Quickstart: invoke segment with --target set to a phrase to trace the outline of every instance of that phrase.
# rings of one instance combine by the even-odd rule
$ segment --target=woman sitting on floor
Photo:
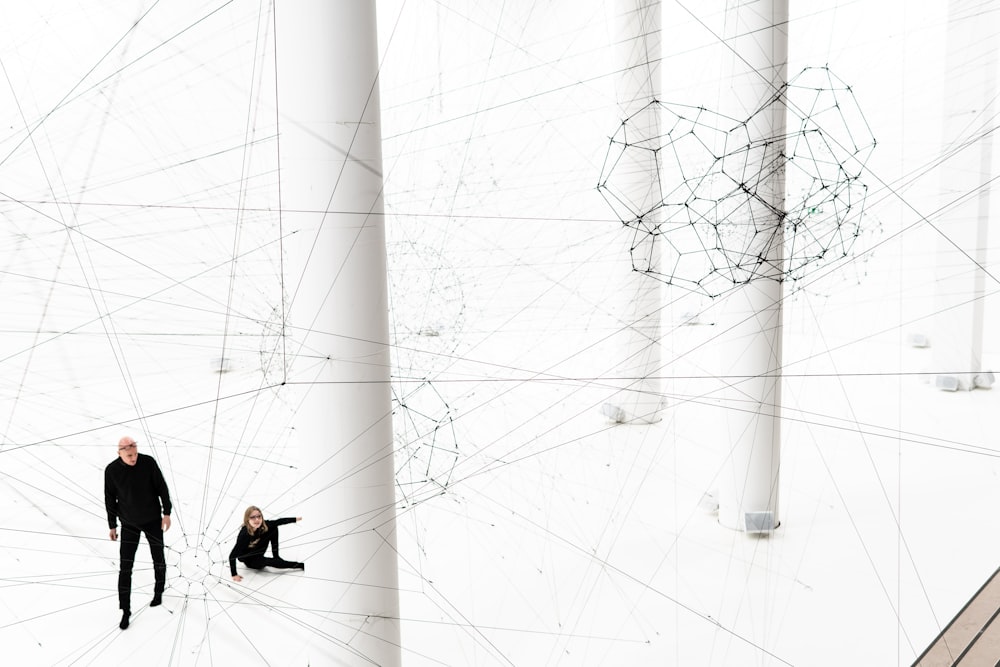
[[[238,534],[236,543],[229,556],[232,579],[237,582],[242,581],[242,577],[237,574],[236,561],[238,560],[251,569],[262,569],[266,566],[285,569],[305,569],[305,564],[301,562],[287,561],[280,558],[279,551],[279,535],[278,526],[301,521],[303,517],[289,517],[264,521],[262,512],[257,506],[250,506],[245,510],[243,523]],[[272,558],[264,555],[269,544],[271,548]]]

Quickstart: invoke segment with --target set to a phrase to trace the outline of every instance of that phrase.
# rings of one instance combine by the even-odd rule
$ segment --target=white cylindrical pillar
[[[297,397],[292,428],[302,454],[294,511],[306,519],[292,531],[301,545],[291,557],[306,556],[307,571],[293,604],[309,611],[310,638],[308,664],[396,666],[401,663],[390,380],[390,367],[376,15],[375,0],[279,0],[275,5],[276,80],[286,309],[285,346],[288,395]]]
[[[622,388],[609,402],[618,410],[608,416],[632,423],[651,423],[659,421],[664,401],[659,376],[661,372],[661,282],[656,275],[660,272],[660,239],[653,233],[660,218],[658,208],[662,201],[659,168],[655,150],[660,142],[660,108],[658,104],[660,94],[661,8],[659,0],[623,0],[615,3],[616,49],[620,75],[616,83],[616,92],[621,118],[628,121],[622,137],[627,141],[614,172],[615,187],[639,219],[632,222],[638,231],[628,230],[630,257],[626,257],[613,287],[613,308],[623,332],[619,353],[622,360],[612,372]]]
[[[994,26],[982,17],[982,3],[971,0],[950,0],[947,25],[943,136],[943,160],[941,170],[942,205],[947,207],[941,216],[932,221],[940,235],[937,246],[935,285],[935,311],[930,340],[937,385],[943,388],[968,390],[983,385],[983,343],[985,283],[991,186],[994,134],[992,130],[997,89],[998,44],[993,35]]]
[[[748,204],[730,219],[741,231],[726,242],[730,258],[740,257],[734,250],[746,251],[740,262],[745,268],[733,274],[740,278],[753,271],[754,279],[725,294],[720,317],[726,337],[719,349],[723,365],[720,371],[728,386],[723,404],[729,458],[719,483],[719,521],[728,528],[765,533],[778,525],[781,390],[783,223],[785,190],[783,162],[786,110],[783,102],[768,103],[787,78],[788,0],[765,0],[753,4],[739,3],[727,14],[727,49],[731,51],[731,89],[724,91],[723,114],[736,119],[750,119],[745,129],[733,128],[723,169],[735,185],[747,183]]]

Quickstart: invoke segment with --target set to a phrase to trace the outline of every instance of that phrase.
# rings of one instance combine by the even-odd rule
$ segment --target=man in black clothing
[[[120,439],[118,446],[118,458],[105,467],[105,498],[110,540],[118,540],[117,521],[120,516],[122,524],[122,539],[120,543],[120,570],[118,582],[119,602],[123,614],[120,626],[123,630],[129,626],[131,583],[133,565],[141,534],[145,532],[154,565],[154,596],[150,606],[161,605],[166,576],[163,534],[170,526],[171,503],[164,478],[155,460],[150,456],[138,453],[135,440],[127,436]]]

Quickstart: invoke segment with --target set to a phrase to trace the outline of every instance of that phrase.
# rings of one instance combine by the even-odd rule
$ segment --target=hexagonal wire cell
[[[397,457],[396,484],[404,507],[444,493],[450,483],[460,454],[450,406],[430,381],[423,381],[402,393],[393,385],[393,418],[396,435]]]

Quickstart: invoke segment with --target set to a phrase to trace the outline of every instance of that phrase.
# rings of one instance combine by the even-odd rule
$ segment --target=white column
[[[306,611],[309,627],[308,664],[397,666],[401,663],[390,379],[390,368],[376,16],[374,0],[279,0],[275,6],[276,62],[281,206],[285,248],[286,340],[288,396],[299,397],[291,432],[303,453],[293,512],[304,517],[304,523],[282,531],[306,546],[282,549],[285,558],[306,557],[307,568],[293,604]]]
[[[657,162],[653,150],[660,141],[659,106],[649,104],[660,99],[661,8],[659,0],[621,0],[615,3],[618,66],[621,72],[615,87],[622,121],[628,118],[627,138],[632,147],[626,148],[614,172],[616,188],[643,218],[640,226],[653,230],[660,217],[653,209],[662,202]],[[661,280],[645,272],[660,272],[660,239],[652,234],[641,233],[634,235],[628,233],[632,259],[627,257],[615,282],[613,306],[624,332],[620,351],[622,362],[613,371],[623,389],[612,398],[609,418],[635,423],[652,423],[660,420],[663,403],[661,384],[658,377],[661,372]]]
[[[725,446],[730,447],[730,457],[719,484],[719,520],[724,526],[739,530],[769,529],[779,525],[778,498],[780,436],[782,319],[780,269],[763,269],[768,265],[782,267],[782,217],[779,212],[784,210],[784,166],[763,179],[737,165],[773,164],[784,150],[786,109],[783,104],[773,104],[758,112],[787,79],[787,0],[763,0],[756,3],[739,3],[727,14],[727,44],[732,50],[731,87],[725,90],[722,113],[736,119],[752,118],[747,127],[753,160],[744,160],[745,154],[725,163],[724,170],[738,182],[753,184],[757,197],[751,198],[749,208],[731,220],[746,227],[748,255],[766,258],[756,279],[724,295],[720,330],[729,333],[719,349],[723,363],[722,374],[729,385],[723,407],[725,418]],[[729,145],[730,151],[739,149],[740,140]],[[766,231],[753,236],[753,228]],[[739,247],[739,240],[729,241]]]
[[[970,0],[950,0],[948,15],[946,69],[944,93],[943,153],[945,157],[941,170],[942,206],[949,206],[942,215],[932,221],[941,235],[938,242],[935,283],[935,311],[930,340],[937,386],[951,390],[991,386],[993,377],[983,372],[982,354],[984,319],[985,272],[980,268],[986,264],[991,185],[986,185],[992,174],[995,102],[997,87],[997,43],[993,24],[982,16],[982,3]]]

